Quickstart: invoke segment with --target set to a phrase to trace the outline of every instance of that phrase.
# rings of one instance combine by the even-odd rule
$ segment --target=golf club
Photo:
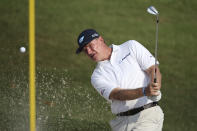
[[[158,31],[159,17],[159,13],[154,6],[151,6],[147,8],[147,12],[151,14],[156,16],[156,34],[155,49],[155,60],[154,75],[154,83],[156,83],[157,82],[156,73],[157,60],[157,56],[158,44]],[[150,99],[154,101],[158,99],[157,96],[153,96],[148,99]],[[159,92],[160,94],[160,91]]]

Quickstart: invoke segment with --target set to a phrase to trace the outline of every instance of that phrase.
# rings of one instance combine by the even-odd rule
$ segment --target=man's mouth
[[[92,59],[95,55],[96,54],[91,54],[90,56]]]

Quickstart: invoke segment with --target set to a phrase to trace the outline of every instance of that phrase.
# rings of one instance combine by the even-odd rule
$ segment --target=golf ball
[[[20,51],[21,53],[25,53],[26,52],[26,48],[24,47],[20,47]]]

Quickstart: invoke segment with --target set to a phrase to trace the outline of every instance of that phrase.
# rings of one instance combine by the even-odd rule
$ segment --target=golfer
[[[98,63],[92,74],[91,78],[91,82],[94,87],[99,93],[102,96],[111,103],[111,109],[112,113],[116,115],[116,118],[110,122],[111,127],[113,131],[161,131],[164,119],[164,115],[162,110],[158,104],[158,102],[161,98],[161,93],[157,92],[161,89],[161,75],[158,66],[155,67],[155,59],[153,55],[142,45],[138,42],[134,40],[130,40],[123,43],[119,45],[115,45],[107,46],[103,38],[93,29],[86,29],[80,33],[78,39],[78,43],[79,47],[76,52],[77,54],[82,51],[90,58]],[[158,82],[154,83],[154,70],[156,67],[156,73],[157,81]]]

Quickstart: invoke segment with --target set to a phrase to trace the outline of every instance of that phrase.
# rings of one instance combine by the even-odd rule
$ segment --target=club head
[[[151,6],[147,8],[147,12],[154,15],[158,15],[159,13],[155,8],[154,6]]]

